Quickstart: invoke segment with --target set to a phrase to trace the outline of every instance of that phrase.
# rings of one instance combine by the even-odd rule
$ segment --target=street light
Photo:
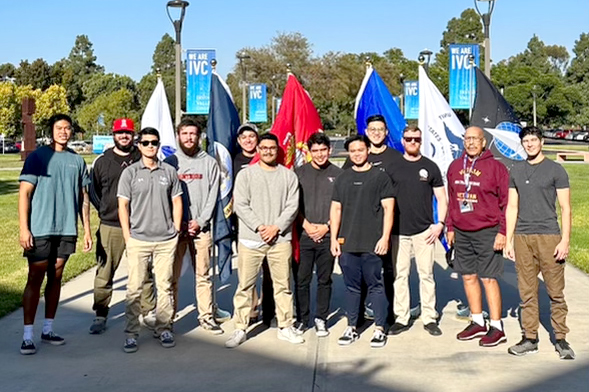
[[[484,45],[485,67],[484,71],[486,76],[490,79],[491,64],[490,29],[491,15],[494,8],[495,0],[474,0],[475,8],[481,19],[483,23],[484,29]],[[479,8],[478,3],[487,3],[487,12],[483,13]]]
[[[401,87],[400,102],[400,110],[404,117],[404,108],[405,92],[404,85],[405,75],[402,73],[400,73],[399,78],[400,83]]]
[[[242,95],[243,99],[242,110],[242,123],[246,123],[247,115],[246,117],[247,99],[247,95],[246,91],[247,85],[246,79],[247,75],[246,72],[246,68],[244,60],[251,59],[251,56],[244,52],[240,52],[236,56],[239,60],[240,67],[242,72]]]
[[[189,2],[182,0],[167,1],[167,7],[166,7],[168,16],[174,27],[175,31],[175,106],[175,121],[176,127],[180,122],[182,112],[181,109],[181,58],[181,35],[182,25],[185,15],[186,8],[189,6]],[[180,14],[178,19],[174,20],[170,13],[170,9],[177,9],[180,8]]]
[[[425,71],[428,72],[431,58],[433,52],[426,48],[427,49],[425,49],[419,53],[418,62],[422,65],[424,65]]]
[[[533,124],[536,128],[537,124],[537,117],[536,90],[537,86],[535,85],[534,84],[532,89],[533,99]]]

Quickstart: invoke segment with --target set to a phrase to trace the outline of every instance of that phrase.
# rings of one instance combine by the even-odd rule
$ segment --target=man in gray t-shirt
[[[141,159],[124,170],[119,181],[117,192],[120,222],[126,244],[128,263],[128,277],[125,314],[127,320],[125,329],[126,337],[124,352],[131,353],[137,351],[137,337],[140,329],[139,318],[141,311],[140,299],[142,286],[147,274],[149,260],[153,257],[153,268],[157,291],[157,298],[155,336],[159,337],[161,345],[166,348],[175,346],[174,336],[171,331],[174,306],[172,282],[174,258],[182,219],[182,192],[175,168],[158,160],[157,155],[159,144],[159,132],[153,128],[145,128],[138,133],[138,143]]]
[[[563,291],[565,285],[564,272],[565,260],[569,253],[569,247],[571,224],[570,187],[567,173],[562,166],[544,157],[542,152],[543,140],[542,132],[537,127],[526,127],[520,133],[522,144],[528,155],[527,161],[516,163],[511,170],[508,207],[506,213],[507,237],[505,252],[508,257],[515,261],[520,295],[522,302],[521,322],[523,331],[523,340],[508,349],[508,353],[519,356],[536,352],[538,348],[539,311],[538,306],[538,275],[541,271],[551,302],[551,319],[556,341],[555,347],[561,359],[574,359],[575,354],[566,340],[566,335],[569,331],[565,321],[568,310]],[[555,200],[558,199],[561,210],[562,222],[562,234],[558,224]]]

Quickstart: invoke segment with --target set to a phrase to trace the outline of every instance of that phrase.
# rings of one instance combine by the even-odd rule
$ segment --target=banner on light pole
[[[186,114],[209,114],[210,99],[211,79],[212,68],[211,62],[216,56],[216,51],[213,49],[187,49],[186,66],[186,75],[187,79],[186,90]]]

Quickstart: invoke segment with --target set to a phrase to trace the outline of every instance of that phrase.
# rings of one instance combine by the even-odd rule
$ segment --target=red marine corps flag
[[[271,133],[278,137],[281,150],[278,159],[285,167],[290,168],[294,166],[299,166],[310,160],[308,149],[306,143],[311,134],[318,132],[322,132],[322,124],[318,113],[309,95],[294,75],[289,73],[282,100],[275,122],[272,127]]]

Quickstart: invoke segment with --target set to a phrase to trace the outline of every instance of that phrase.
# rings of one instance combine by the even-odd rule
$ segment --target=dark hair
[[[153,135],[157,137],[158,141],[160,140],[160,135],[158,131],[154,128],[150,127],[148,127],[141,129],[141,130],[138,134],[138,140],[139,142],[142,141],[144,135]]]
[[[69,116],[65,114],[55,114],[48,121],[50,133],[52,134],[55,123],[62,120],[68,121],[73,128],[73,122],[70,116]]]
[[[403,130],[403,135],[408,132],[420,132],[420,134],[422,133],[420,129],[417,126],[413,125],[407,125]]]
[[[344,146],[347,151],[349,151],[349,146],[352,142],[359,141],[363,142],[366,146],[369,149],[371,144],[370,141],[366,135],[362,135],[358,134],[350,137],[345,141]]]
[[[525,136],[530,135],[537,136],[541,141],[543,138],[543,134],[541,130],[538,127],[534,126],[527,126],[529,127],[525,127],[520,131],[519,135],[520,141],[521,139],[522,141]]]
[[[176,128],[176,132],[179,133],[181,129],[186,128],[184,127],[192,126],[197,128],[197,134],[201,135],[200,134],[202,131],[198,123],[194,120],[190,118],[183,118]]]
[[[260,143],[264,140],[270,140],[274,141],[277,145],[279,145],[279,141],[277,136],[273,134],[269,133],[268,133],[261,135],[259,138],[259,143]]]
[[[324,133],[322,132],[318,132],[313,134],[308,138],[307,145],[309,149],[310,150],[313,144],[324,145],[328,147],[329,149],[330,145],[330,140],[328,136]]]
[[[366,125],[367,127],[369,123],[377,121],[383,122],[385,124],[385,128],[388,128],[387,125],[385,118],[380,114],[370,115],[366,120]]]

